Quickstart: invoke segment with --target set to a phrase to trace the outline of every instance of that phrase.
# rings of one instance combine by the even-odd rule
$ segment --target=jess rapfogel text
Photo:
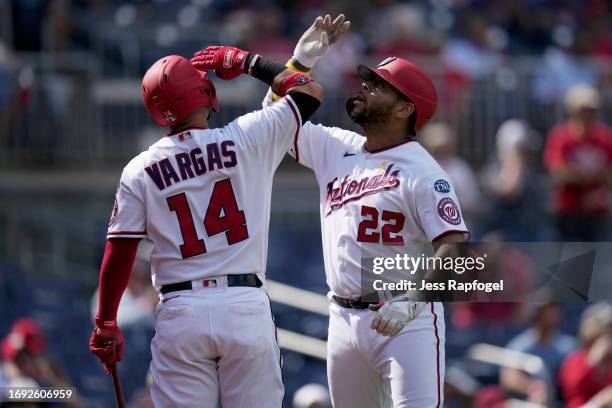
[[[463,282],[451,279],[446,282],[431,282],[421,281],[420,283],[404,280],[397,282],[384,282],[381,280],[375,280],[372,285],[373,289],[377,291],[448,291],[446,290],[455,291],[470,292],[479,291],[488,293],[498,291],[500,292],[504,290],[504,283],[503,279],[495,282],[482,282],[478,280],[474,280],[469,282]]]

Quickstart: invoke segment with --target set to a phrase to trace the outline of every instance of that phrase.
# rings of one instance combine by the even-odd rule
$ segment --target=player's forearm
[[[422,279],[428,284],[446,283],[450,278],[450,272],[443,268],[434,268],[436,267],[426,270]],[[442,293],[438,291],[422,289],[419,294],[420,300],[431,301],[438,301],[442,299],[446,299],[446,293]],[[444,245],[435,252],[434,258],[440,258],[443,260],[450,256],[448,245]]]
[[[310,75],[312,69],[302,64],[294,57],[291,57],[285,65],[287,68],[295,72]],[[280,99],[280,96],[276,94],[270,89],[266,94],[262,102],[262,106],[265,107],[270,105],[279,99]]]
[[[271,86],[274,93],[283,96],[289,92],[305,93],[321,102],[323,95],[323,91],[322,87],[307,76],[298,76],[294,70],[283,65],[272,61],[267,60],[259,56],[251,54],[246,62],[248,69],[248,73],[252,76]]]
[[[127,239],[108,239],[106,246],[104,256],[101,267],[99,283],[100,287],[99,292],[99,302],[96,318],[103,321],[112,321],[116,320],[118,307],[122,296],[128,284],[140,239]]]
[[[315,82],[309,77],[303,74],[297,74],[291,69],[285,67],[280,64],[266,60],[258,56],[255,56],[247,60],[248,71],[250,75],[270,85],[275,94],[283,96],[286,94],[290,94],[300,113],[302,123],[306,122],[319,107],[323,96],[323,88]]]
[[[465,257],[467,248],[464,244],[465,240],[463,233],[457,233],[453,232],[442,236],[432,243],[435,250],[434,258],[441,258],[443,264],[447,258],[456,258]],[[423,280],[432,283],[445,283],[452,278],[453,271],[443,268],[435,268],[436,262],[433,262],[434,267],[425,271]],[[451,291],[423,290],[420,296],[428,301],[450,300]]]

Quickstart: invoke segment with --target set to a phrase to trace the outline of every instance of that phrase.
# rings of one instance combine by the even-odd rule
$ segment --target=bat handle
[[[111,373],[113,380],[115,392],[117,403],[117,408],[125,408],[125,404],[124,399],[122,387],[120,381],[119,374],[117,369],[117,365],[118,364],[114,363],[110,365]]]

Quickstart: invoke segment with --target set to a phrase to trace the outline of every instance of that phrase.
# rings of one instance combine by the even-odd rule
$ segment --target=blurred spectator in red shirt
[[[596,408],[610,407],[610,390],[612,386],[612,305],[605,303],[599,303],[587,308],[582,317],[579,333],[583,348],[567,357],[562,366],[559,375],[559,383],[567,408],[589,407]]]
[[[34,356],[39,356],[45,351],[46,343],[43,332],[37,322],[29,318],[21,318],[14,323],[9,333],[1,343],[2,357],[3,361],[9,361],[14,360],[18,353],[23,350],[27,351]]]
[[[495,385],[487,385],[480,389],[476,395],[474,399],[473,408],[505,408],[509,406],[506,402],[506,393],[502,387]]]
[[[3,373],[6,380],[6,387],[72,387],[63,367],[59,364],[52,362],[45,356],[46,346],[45,334],[39,324],[31,318],[21,318],[14,323],[10,331],[0,344],[0,348],[3,365]],[[66,406],[80,406],[79,398],[74,398]]]
[[[565,98],[565,105],[570,117],[567,121],[553,128],[548,135],[544,156],[544,163],[550,172],[554,185],[554,209],[558,217],[557,224],[560,239],[567,241],[598,241],[607,239],[606,219],[609,209],[609,196],[612,183],[612,131],[608,126],[596,119],[600,103],[599,93],[592,87],[587,85],[579,85],[569,90]]]

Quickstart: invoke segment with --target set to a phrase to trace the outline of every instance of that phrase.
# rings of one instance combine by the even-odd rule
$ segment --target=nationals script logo
[[[336,178],[327,184],[327,193],[326,208],[328,208],[326,216],[330,215],[334,211],[340,209],[346,204],[350,202],[359,200],[366,196],[376,194],[380,192],[396,189],[400,185],[399,174],[399,170],[393,170],[394,164],[390,164],[383,172],[371,177],[364,177],[358,180],[353,180],[347,175],[340,181]]]

